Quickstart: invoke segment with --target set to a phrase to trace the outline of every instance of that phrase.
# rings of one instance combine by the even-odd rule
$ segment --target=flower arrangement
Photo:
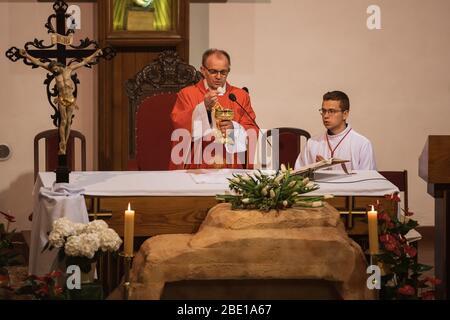
[[[386,273],[382,277],[381,281],[382,289],[382,298],[390,300],[421,299],[432,299],[434,295],[433,287],[441,282],[440,280],[430,277],[423,277],[423,273],[432,269],[432,267],[424,264],[418,263],[417,258],[417,249],[407,242],[406,235],[407,233],[418,226],[418,222],[410,218],[414,214],[411,212],[405,212],[402,218],[398,220],[397,216],[391,216],[385,212],[384,208],[378,203],[377,208],[380,213],[378,216],[379,234],[380,246],[382,253],[377,256],[378,261],[382,263],[383,269]],[[388,200],[396,202],[401,201],[397,194],[385,196]]]
[[[3,216],[7,222],[6,226],[2,223],[0,223],[0,278],[7,273],[5,267],[20,264],[19,254],[16,252],[14,250],[12,242],[12,239],[15,233],[15,230],[9,231],[9,227],[10,223],[15,223],[15,217],[9,214],[3,213],[5,212],[0,211],[0,216]]]
[[[114,230],[108,227],[107,223],[102,220],[95,220],[87,224],[75,223],[64,217],[54,221],[52,230],[49,235],[49,240],[44,249],[60,248],[59,255],[60,260],[66,259],[66,265],[79,265],[82,272],[89,272],[91,269],[91,264],[98,256],[102,252],[113,252],[118,251],[123,241]]]
[[[259,170],[252,174],[233,174],[233,178],[227,179],[230,181],[229,188],[233,194],[217,195],[216,200],[223,202],[228,202],[232,204],[232,209],[257,209],[263,211],[277,210],[289,208],[295,206],[319,207],[323,205],[322,199],[331,198],[332,196],[305,197],[301,195],[318,189],[318,185],[311,181],[306,177],[292,174],[292,169],[286,167],[281,164],[281,169],[272,175],[266,174]]]
[[[58,280],[62,277],[62,273],[59,271],[54,271],[44,276],[40,277],[33,275],[28,276],[23,286],[16,290],[15,293],[19,295],[28,295],[33,297],[33,299],[42,300],[61,300],[65,299],[64,288],[59,285]]]

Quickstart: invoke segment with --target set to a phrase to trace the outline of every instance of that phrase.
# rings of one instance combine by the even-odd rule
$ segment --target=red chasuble
[[[171,114],[174,129],[184,128],[192,134],[193,118],[194,110],[202,109],[207,110],[204,106],[204,97],[207,92],[203,79],[195,85],[184,88],[177,95],[177,100]],[[233,121],[239,123],[245,130],[252,129],[257,135],[258,129],[247,114],[236,102],[232,102],[228,97],[231,92],[236,96],[237,100],[245,109],[254,121],[256,116],[251,106],[250,98],[247,92],[239,88],[232,86],[227,83],[225,95],[218,96],[218,100],[224,109],[232,109],[234,113]],[[186,158],[186,162],[179,164],[174,164],[172,161],[170,165],[171,170],[182,169],[227,168],[243,168],[243,165],[237,163],[237,153],[227,155],[226,148],[221,144],[224,165],[210,164],[206,163],[202,153],[201,160],[198,154],[194,155],[194,143],[192,143],[190,154]],[[201,146],[202,152],[209,145],[214,142],[214,138],[201,142]],[[234,158],[233,163],[225,163],[230,156]],[[250,148],[250,152],[254,152],[254,146]],[[177,145],[180,142],[173,142],[173,146]]]

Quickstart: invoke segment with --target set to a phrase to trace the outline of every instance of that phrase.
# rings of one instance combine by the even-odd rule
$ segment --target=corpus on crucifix
[[[58,95],[54,100],[55,105],[58,105],[58,109],[60,117],[59,128],[60,141],[58,154],[62,155],[66,154],[66,148],[70,133],[71,122],[74,109],[78,109],[75,96],[73,95],[75,89],[73,81],[71,78],[73,71],[91,62],[98,57],[102,55],[101,49],[97,49],[93,54],[83,59],[81,62],[67,66],[56,61],[52,61],[48,63],[44,63],[31,55],[24,49],[20,49],[20,55],[29,60],[35,65],[43,68],[53,73],[56,84]]]

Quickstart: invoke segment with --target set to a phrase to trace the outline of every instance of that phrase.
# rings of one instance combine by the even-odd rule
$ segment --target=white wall
[[[21,61],[13,63],[4,56],[4,52],[13,46],[23,48],[25,42],[36,39],[45,39],[45,44],[49,44],[49,37],[44,26],[49,15],[53,13],[51,2],[44,3],[8,1],[0,3],[0,50],[2,54],[0,61],[0,68],[1,72],[0,83],[0,143],[7,143],[12,149],[12,157],[6,161],[0,161],[0,210],[12,213],[18,220],[12,227],[19,229],[30,229],[31,225],[27,218],[32,211],[33,165],[33,139],[38,132],[53,128],[50,117],[53,113],[51,108],[47,101],[45,87],[43,83],[46,73],[44,69],[32,69]],[[78,102],[80,110],[76,112],[72,128],[84,133],[87,140],[87,169],[93,170],[94,144],[96,133],[94,122],[94,107],[97,103],[95,74],[95,70],[83,68],[77,72],[81,83],[79,87]],[[76,31],[74,40],[77,45],[80,38],[94,38],[94,3],[70,3],[80,5],[82,13],[82,29]]]
[[[418,176],[418,158],[428,135],[435,134],[450,134],[448,122],[450,115],[450,21],[450,1],[446,0],[272,0],[260,1],[230,0],[226,3],[191,4],[191,64],[200,66],[200,55],[207,47],[218,47],[228,50],[232,56],[232,71],[229,79],[235,85],[249,87],[258,122],[264,128],[287,126],[300,127],[316,135],[323,130],[318,112],[323,93],[330,90],[343,90],[349,95],[351,103],[350,121],[355,129],[372,140],[379,170],[398,170],[407,169],[409,173],[410,207],[422,225],[434,225],[434,199],[426,193],[426,184]],[[366,25],[367,7],[374,3],[381,7],[382,30],[369,31]]]

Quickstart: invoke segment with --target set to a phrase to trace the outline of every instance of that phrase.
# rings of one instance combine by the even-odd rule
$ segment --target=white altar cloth
[[[241,170],[226,169],[222,170],[204,170],[188,171],[184,170],[170,171],[128,171],[122,172],[118,171],[108,172],[104,171],[90,172],[70,172],[70,187],[74,189],[84,189],[83,194],[89,196],[215,196],[229,191],[227,178],[232,178],[232,173],[251,173],[251,170]],[[30,274],[43,275],[51,271],[56,251],[40,253],[47,240],[47,233],[51,230],[52,222],[58,218],[65,216],[75,222],[87,222],[87,213],[84,200],[81,195],[70,197],[54,197],[50,211],[43,197],[39,197],[41,187],[50,191],[57,176],[53,172],[40,172],[33,191],[35,198],[32,227],[29,270]],[[336,196],[381,196],[399,191],[396,187],[376,171],[356,171],[350,176],[341,171],[325,171],[316,172],[315,179],[320,188],[306,195],[317,195],[332,194]]]
[[[71,172],[70,177],[70,184],[75,188],[84,188],[84,195],[95,196],[213,196],[229,191],[227,178],[232,178],[232,173],[238,173],[253,172],[249,170],[238,170],[226,169],[224,170],[211,170],[188,171],[184,170],[170,171],[131,171],[121,172],[117,171],[109,172]],[[336,196],[382,196],[399,190],[376,171],[356,171],[350,176],[341,171],[329,171],[325,170],[316,173],[316,181],[320,188],[308,195],[334,194]],[[35,186],[50,188],[55,180],[55,174],[51,172],[40,172]]]
[[[51,230],[54,221],[62,217],[66,217],[73,222],[88,223],[89,221],[85,200],[83,195],[81,194],[82,190],[76,190],[71,186],[64,184],[60,184],[54,188],[50,187],[41,187],[37,181],[33,192],[34,202],[30,249],[29,258],[29,274],[42,276],[56,269],[57,265],[56,257],[59,249],[47,250],[43,250],[48,241],[48,234]]]

